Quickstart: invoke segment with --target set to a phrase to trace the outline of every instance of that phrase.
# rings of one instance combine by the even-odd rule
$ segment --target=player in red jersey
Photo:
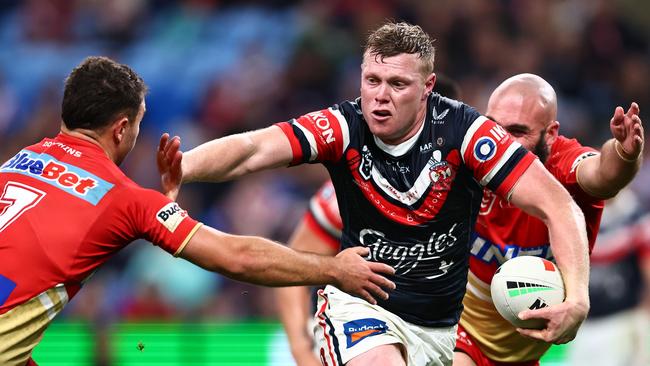
[[[639,164],[615,164],[609,180],[593,174],[589,175],[590,170],[609,169],[607,164],[601,165],[599,160],[619,159],[612,150],[604,149],[604,158],[593,149],[582,146],[574,140],[558,136],[559,141],[550,148],[552,159],[547,158],[546,147],[541,143],[532,144],[532,150],[546,162],[545,166],[571,191],[588,219],[590,242],[593,246],[602,207],[602,198],[587,194],[581,193],[581,188],[566,181],[575,180],[579,165],[581,182],[596,188],[605,184],[604,191],[599,191],[605,197],[613,195],[632,178]],[[289,242],[296,249],[329,255],[337,253],[342,226],[335,194],[331,182],[326,182],[310,201],[309,209]],[[281,318],[286,330],[292,352],[298,366],[320,365],[313,351],[312,331],[307,324],[314,312],[310,304],[308,291],[303,287],[278,288],[278,304]],[[486,225],[494,224],[496,233],[503,233],[505,243],[514,243],[513,233],[521,233],[519,240],[522,246],[510,255],[482,252],[491,258],[508,259],[513,255],[538,254],[550,259],[546,228],[515,220],[517,227],[528,229],[501,231],[499,221],[494,220],[496,211],[489,213],[495,196],[486,190],[477,231],[487,230]],[[545,81],[533,75],[519,75],[503,83],[504,88],[510,84],[521,85],[525,87],[509,89],[507,93],[497,89],[491,100],[491,107],[511,99],[526,100],[540,98],[545,94],[553,96],[546,99],[554,99],[554,91]],[[535,121],[545,120],[555,107],[553,102],[540,102],[545,108],[518,108],[526,112],[517,121],[521,123],[517,130],[510,126],[516,136],[527,126],[536,127]],[[458,350],[472,355],[479,365],[496,365],[507,364],[490,360],[468,336],[466,331],[459,330]],[[644,136],[636,126],[641,124],[634,117],[638,112],[634,105],[628,116],[617,110],[612,121],[612,128],[617,131],[619,125],[626,125],[627,132],[633,132],[628,138],[643,143],[633,136]],[[491,316],[494,326],[488,330],[476,330],[479,335],[483,333],[494,334],[513,333],[515,329],[504,321],[497,321],[501,318],[491,305]],[[517,354],[520,344],[508,344],[495,339],[491,344],[509,354]],[[501,211],[501,222],[507,223],[522,212],[511,207],[506,211]],[[461,322],[465,322],[466,314],[475,313],[476,304],[466,300],[464,312],[461,316]],[[531,230],[538,230],[537,235],[545,240],[543,247],[529,235]],[[481,271],[481,264],[471,260],[470,271]],[[456,363],[466,362],[464,354],[458,354]],[[520,336],[523,345],[536,344]],[[592,183],[591,179],[596,176],[604,181]],[[556,161],[562,161],[566,165],[563,173],[560,165]],[[488,272],[492,274],[497,267],[491,267]],[[573,174],[573,178],[567,178],[568,173]],[[547,349],[549,345],[543,344],[543,350]],[[537,361],[523,363],[534,365]],[[615,136],[623,136],[613,131]],[[623,157],[631,161],[631,156]],[[531,351],[526,347],[525,352]]]
[[[639,168],[643,144],[643,132],[637,103],[632,103],[626,114],[621,107],[617,107],[610,122],[610,127],[613,137],[604,144],[599,152],[559,134],[559,123],[556,119],[557,102],[554,90],[545,80],[533,74],[520,74],[506,80],[493,92],[489,100],[486,114],[499,123],[522,144],[537,155],[551,174],[569,191],[585,216],[590,249],[594,245],[605,199],[614,196],[631,181]],[[470,268],[467,291],[463,302],[464,310],[461,317],[454,365],[463,366],[538,365],[540,358],[552,344],[533,340],[523,335],[535,336],[543,334],[543,330],[518,330],[500,316],[491,301],[489,284],[499,265],[515,256],[534,255],[549,259],[553,258],[548,230],[543,221],[531,216],[486,190],[483,199],[471,245]],[[531,313],[523,312],[523,318],[529,317]]]
[[[47,327],[93,272],[111,256],[135,239],[144,238],[172,254],[186,259],[206,269],[224,274],[235,279],[264,285],[315,284],[332,282],[374,302],[369,293],[384,298],[388,295],[379,287],[394,288],[393,283],[374,272],[392,274],[391,267],[363,260],[368,250],[349,251],[335,259],[297,252],[262,238],[229,235],[203,225],[193,219],[173,201],[158,192],[140,187],[123,174],[118,166],[134,146],[145,110],[146,87],[142,79],[128,67],[102,57],[90,57],[74,69],[66,81],[62,107],[61,134],[23,149],[0,167],[0,365],[9,366],[34,365],[31,354]],[[168,185],[171,171],[163,171],[163,181]],[[178,159],[169,169],[179,168]]]
[[[343,225],[341,248],[363,246],[371,249],[369,260],[391,264],[397,271],[391,278],[398,284],[388,300],[371,305],[329,285],[319,297],[319,352],[328,365],[406,365],[448,365],[452,363],[457,323],[460,316],[467,278],[470,237],[478,211],[483,187],[488,187],[517,206],[544,219],[551,232],[553,250],[567,288],[567,301],[531,314],[550,319],[543,334],[532,334],[541,340],[565,343],[573,339],[588,310],[588,248],[583,216],[567,192],[534,157],[497,124],[463,103],[431,93],[435,80],[433,69],[434,50],[430,37],[419,27],[404,23],[386,23],[369,36],[361,68],[361,97],[263,129],[214,140],[189,151],[183,160],[181,174],[184,181],[222,181],[264,169],[303,163],[323,163],[328,169],[337,193]]]

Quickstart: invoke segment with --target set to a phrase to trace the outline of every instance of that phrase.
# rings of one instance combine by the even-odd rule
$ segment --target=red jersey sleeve
[[[548,160],[546,166],[549,170],[565,187],[571,194],[579,198],[599,201],[601,198],[594,197],[582,189],[578,182],[577,176],[577,172],[581,163],[587,158],[599,154],[598,150],[581,145],[576,139],[568,139],[560,135],[553,146]]]
[[[136,232],[136,235],[149,241],[177,257],[184,247],[202,224],[191,218],[186,211],[182,209],[179,205],[157,191],[141,188],[130,192],[133,196],[132,200],[133,204],[130,210],[129,217],[133,228]]]
[[[288,138],[292,148],[293,154],[293,158],[292,165],[303,163],[328,162],[338,161],[342,157],[345,150],[349,144],[350,136],[349,126],[345,117],[337,106],[313,112],[287,122],[282,122],[277,124],[282,130]]]
[[[499,125],[483,116],[479,116],[469,126],[462,141],[461,154],[464,162],[472,171],[475,178],[481,185],[488,188],[502,197],[508,198],[512,189],[520,177],[536,158],[534,154],[530,153],[517,142]]]
[[[337,251],[340,249],[340,239],[343,226],[333,185],[329,180],[320,189],[310,200],[309,209],[304,218],[305,222],[310,228],[314,232],[326,243],[333,249]]]

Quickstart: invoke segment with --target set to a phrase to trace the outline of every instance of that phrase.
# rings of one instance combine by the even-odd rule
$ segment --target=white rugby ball
[[[521,256],[508,260],[498,268],[491,282],[491,294],[494,305],[501,316],[517,327],[533,329],[544,329],[545,321],[541,319],[522,320],[517,316],[521,311],[529,309],[538,309],[561,303],[565,300],[564,284],[559,270],[555,264],[548,260],[533,256]]]

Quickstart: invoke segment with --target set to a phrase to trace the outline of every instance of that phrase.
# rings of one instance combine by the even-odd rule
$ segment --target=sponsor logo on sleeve
[[[373,318],[366,318],[362,319],[359,319],[344,323],[344,331],[347,341],[347,349],[355,345],[365,338],[386,333],[388,329],[387,324],[383,321]]]
[[[40,154],[27,150],[22,150],[0,168],[0,172],[7,173],[15,173],[29,176],[51,185],[68,193],[76,197],[95,205],[113,188],[114,184],[106,181],[74,165],[60,161],[47,154]]]
[[[473,152],[475,158],[481,162],[487,161],[491,159],[495,156],[497,148],[495,141],[489,137],[485,136],[478,139],[474,146]]]
[[[171,232],[173,233],[184,219],[187,217],[187,212],[181,208],[176,202],[170,202],[162,208],[156,213],[156,219],[162,224]]]

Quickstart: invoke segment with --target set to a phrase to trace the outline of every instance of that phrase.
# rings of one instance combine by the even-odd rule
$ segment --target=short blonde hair
[[[428,75],[433,72],[434,68],[435,49],[431,38],[420,26],[402,22],[399,23],[389,22],[377,29],[368,36],[364,52],[379,57],[381,61],[386,57],[390,57],[405,53],[408,54],[417,54],[419,59],[423,61],[423,72]]]

